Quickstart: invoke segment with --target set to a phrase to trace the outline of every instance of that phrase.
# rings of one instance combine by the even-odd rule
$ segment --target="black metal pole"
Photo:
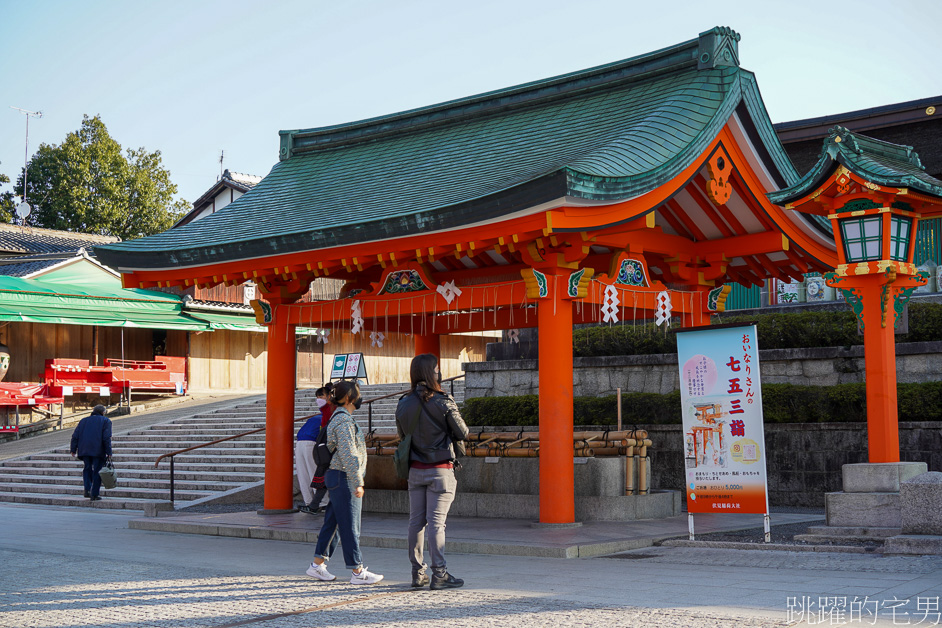
[[[170,458],[170,500],[172,504],[174,501],[174,458],[172,455]]]
[[[372,402],[371,400],[368,404],[368,432],[371,433],[372,431]]]

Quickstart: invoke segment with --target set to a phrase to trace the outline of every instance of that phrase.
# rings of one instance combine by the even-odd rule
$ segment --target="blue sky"
[[[220,150],[225,150],[225,168],[264,176],[277,160],[278,130],[325,126],[415,108],[615,61],[685,41],[716,25],[727,25],[741,33],[740,65],[755,72],[773,123],[942,95],[938,27],[942,22],[942,2],[931,0],[832,2],[638,2],[626,0],[379,1],[159,2],[0,0],[0,171],[15,179],[23,167],[26,117],[9,106],[44,111],[43,119],[30,119],[30,155],[43,142],[57,144],[80,126],[83,114],[99,114],[121,146],[160,150],[182,197],[192,202],[217,180]]]

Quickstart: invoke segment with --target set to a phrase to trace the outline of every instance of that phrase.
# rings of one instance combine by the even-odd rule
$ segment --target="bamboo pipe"
[[[482,432],[469,434],[467,441],[469,443],[481,442],[492,438],[502,442],[513,442],[521,439],[526,440],[537,440],[539,437],[539,432]],[[595,431],[573,432],[573,440],[583,440],[591,438],[601,438],[605,437],[609,440],[620,440],[632,438],[640,440],[648,437],[647,432],[643,430],[633,430],[629,431],[610,431],[606,434],[604,431]]]
[[[644,495],[648,494],[648,484],[647,461],[647,447],[642,445],[641,449],[639,463],[639,494]]]
[[[626,495],[631,495],[635,494],[635,480],[633,456],[634,454],[634,446],[626,447]]]
[[[627,454],[628,447],[595,447],[594,450],[596,456],[623,456]]]
[[[617,409],[617,431],[622,431],[622,400],[621,389],[620,387],[616,389]]]

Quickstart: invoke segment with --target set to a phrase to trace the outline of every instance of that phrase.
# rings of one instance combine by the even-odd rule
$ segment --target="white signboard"
[[[334,356],[330,375],[330,379],[364,379],[369,380],[366,372],[365,361],[362,353],[352,353],[350,354],[338,354]]]
[[[768,513],[767,487],[761,389],[755,325],[703,328],[677,333],[683,419],[687,504],[689,513]]]

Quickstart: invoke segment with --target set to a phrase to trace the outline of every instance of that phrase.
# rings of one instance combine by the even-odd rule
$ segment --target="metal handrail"
[[[170,501],[174,502],[175,493],[174,488],[175,479],[174,470],[174,456],[180,454],[201,448],[253,434],[265,431],[266,427],[262,427],[254,430],[248,431],[235,435],[211,441],[164,454],[158,457],[155,462],[154,469],[158,468],[160,462],[165,458],[170,458]],[[365,402],[368,406],[368,431],[372,432],[372,403],[384,399],[409,392],[411,389],[392,393],[366,401]],[[443,382],[450,382],[451,386],[451,394],[454,395],[454,380],[464,378],[464,374],[443,380]],[[316,415],[309,415],[311,416],[295,419],[294,423],[307,420]]]

